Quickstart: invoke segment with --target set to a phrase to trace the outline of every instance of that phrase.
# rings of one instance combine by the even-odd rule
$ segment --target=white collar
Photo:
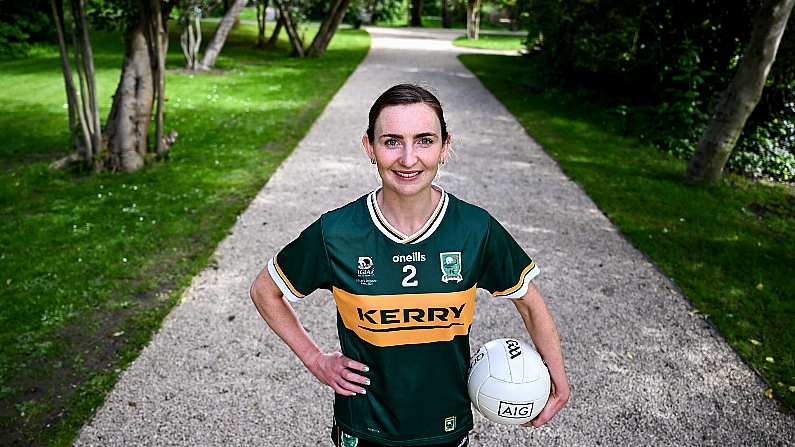
[[[418,231],[411,235],[405,235],[390,224],[384,216],[380,208],[376,199],[376,193],[381,189],[380,187],[370,193],[367,198],[367,205],[372,220],[375,226],[386,236],[391,240],[398,243],[407,244],[416,244],[428,238],[439,226],[446,212],[449,200],[447,193],[438,185],[432,184],[432,187],[440,191],[442,195],[436,207],[430,217]]]

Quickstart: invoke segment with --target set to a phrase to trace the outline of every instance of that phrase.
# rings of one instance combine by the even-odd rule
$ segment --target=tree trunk
[[[266,48],[273,48],[276,44],[281,31],[283,27],[283,20],[281,16],[277,20],[275,28],[270,37],[266,45]]]
[[[267,9],[268,5],[268,0],[256,0],[258,30],[257,47],[264,48],[266,44],[265,36],[266,28]]]
[[[480,9],[481,4],[481,0],[467,0],[467,35],[468,39],[473,39],[477,40],[479,37]]]
[[[201,42],[201,11],[198,5],[192,4],[185,11],[181,19],[183,25],[183,29],[180,38],[181,47],[186,61],[186,70],[195,71],[198,66],[198,54]]]
[[[214,35],[212,40],[206,49],[202,60],[198,68],[202,70],[208,70],[214,67],[215,63],[229,33],[234,25],[236,20],[239,16],[241,11],[246,4],[248,0],[235,0],[222,19]]]
[[[224,14],[226,15],[234,5],[234,0],[223,0],[224,8]],[[239,15],[235,17],[232,27],[236,27],[240,23],[240,19]]]
[[[154,45],[150,45],[150,57],[153,54],[155,61],[154,71],[155,79],[154,87],[156,100],[156,132],[155,153],[159,154],[163,153],[167,149],[164,137],[164,119],[163,114],[165,91],[165,56],[167,51],[168,41],[167,22],[169,13],[171,8],[167,6],[168,11],[161,10],[161,0],[149,0],[149,10],[147,16],[155,19],[148,21],[150,32],[149,41]]]
[[[298,35],[297,27],[284,0],[275,0],[276,3],[280,11],[281,19],[289,37],[293,50],[294,54],[300,57],[304,57],[304,50],[303,43],[299,34]]]
[[[78,115],[81,119],[81,127],[84,132],[86,144],[86,152],[85,156],[87,161],[93,160],[100,152],[102,143],[98,102],[96,98],[96,91],[95,72],[93,62],[93,56],[83,0],[70,0],[70,10],[72,17],[72,37],[75,50],[75,65],[78,74],[80,90],[80,104],[78,108]]]
[[[442,18],[442,24],[443,28],[452,28],[452,18],[449,7],[449,0],[441,0]]]
[[[128,24],[125,34],[125,53],[120,81],[116,90],[107,123],[108,158],[105,163],[111,170],[128,172],[133,171],[143,166],[148,145],[147,139],[149,130],[154,93],[152,62],[145,32],[146,23],[142,16]]]
[[[411,0],[410,22],[410,26],[415,27],[422,27],[422,23],[421,16],[423,5],[423,0]]]
[[[84,116],[79,116],[78,98],[73,79],[65,38],[65,33],[63,25],[63,9],[62,0],[50,0],[50,5],[52,10],[54,23],[56,27],[57,37],[67,99],[68,115],[68,124],[70,132],[74,140],[74,149],[79,152],[87,165],[91,163],[90,143]]]
[[[722,95],[714,113],[699,142],[698,148],[691,159],[685,175],[685,181],[701,183],[715,183],[721,178],[723,168],[741,133],[746,121],[759,101],[768,74],[776,55],[785,28],[795,0],[766,0],[756,14],[750,39],[734,77]]]
[[[307,56],[322,56],[325,52],[338,27],[344,16],[350,1],[351,0],[336,0],[331,9],[322,23],[319,30],[309,48],[307,52]]]

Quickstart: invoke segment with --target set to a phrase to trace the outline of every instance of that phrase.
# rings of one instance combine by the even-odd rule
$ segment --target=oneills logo
[[[424,254],[420,252],[414,252],[408,255],[397,255],[393,256],[392,261],[395,263],[418,262],[423,262],[427,260]]]
[[[426,343],[451,340],[457,335],[464,335],[468,333],[474,314],[475,286],[465,291],[445,293],[384,295],[356,295],[337,288],[332,289],[343,324],[363,340],[377,346],[390,346]]]

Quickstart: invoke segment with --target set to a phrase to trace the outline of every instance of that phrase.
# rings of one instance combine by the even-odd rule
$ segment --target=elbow
[[[249,289],[249,297],[255,305],[258,301],[259,296],[256,288],[258,280],[256,278],[252,283]]]
[[[258,309],[262,310],[266,307],[268,307],[264,305],[268,298],[267,287],[260,274],[254,281],[251,285],[249,291],[249,296],[251,300]]]

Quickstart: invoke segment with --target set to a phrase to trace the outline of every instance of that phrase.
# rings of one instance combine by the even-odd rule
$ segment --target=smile
[[[406,179],[411,179],[416,177],[422,172],[420,171],[392,171],[395,173],[400,177]]]

